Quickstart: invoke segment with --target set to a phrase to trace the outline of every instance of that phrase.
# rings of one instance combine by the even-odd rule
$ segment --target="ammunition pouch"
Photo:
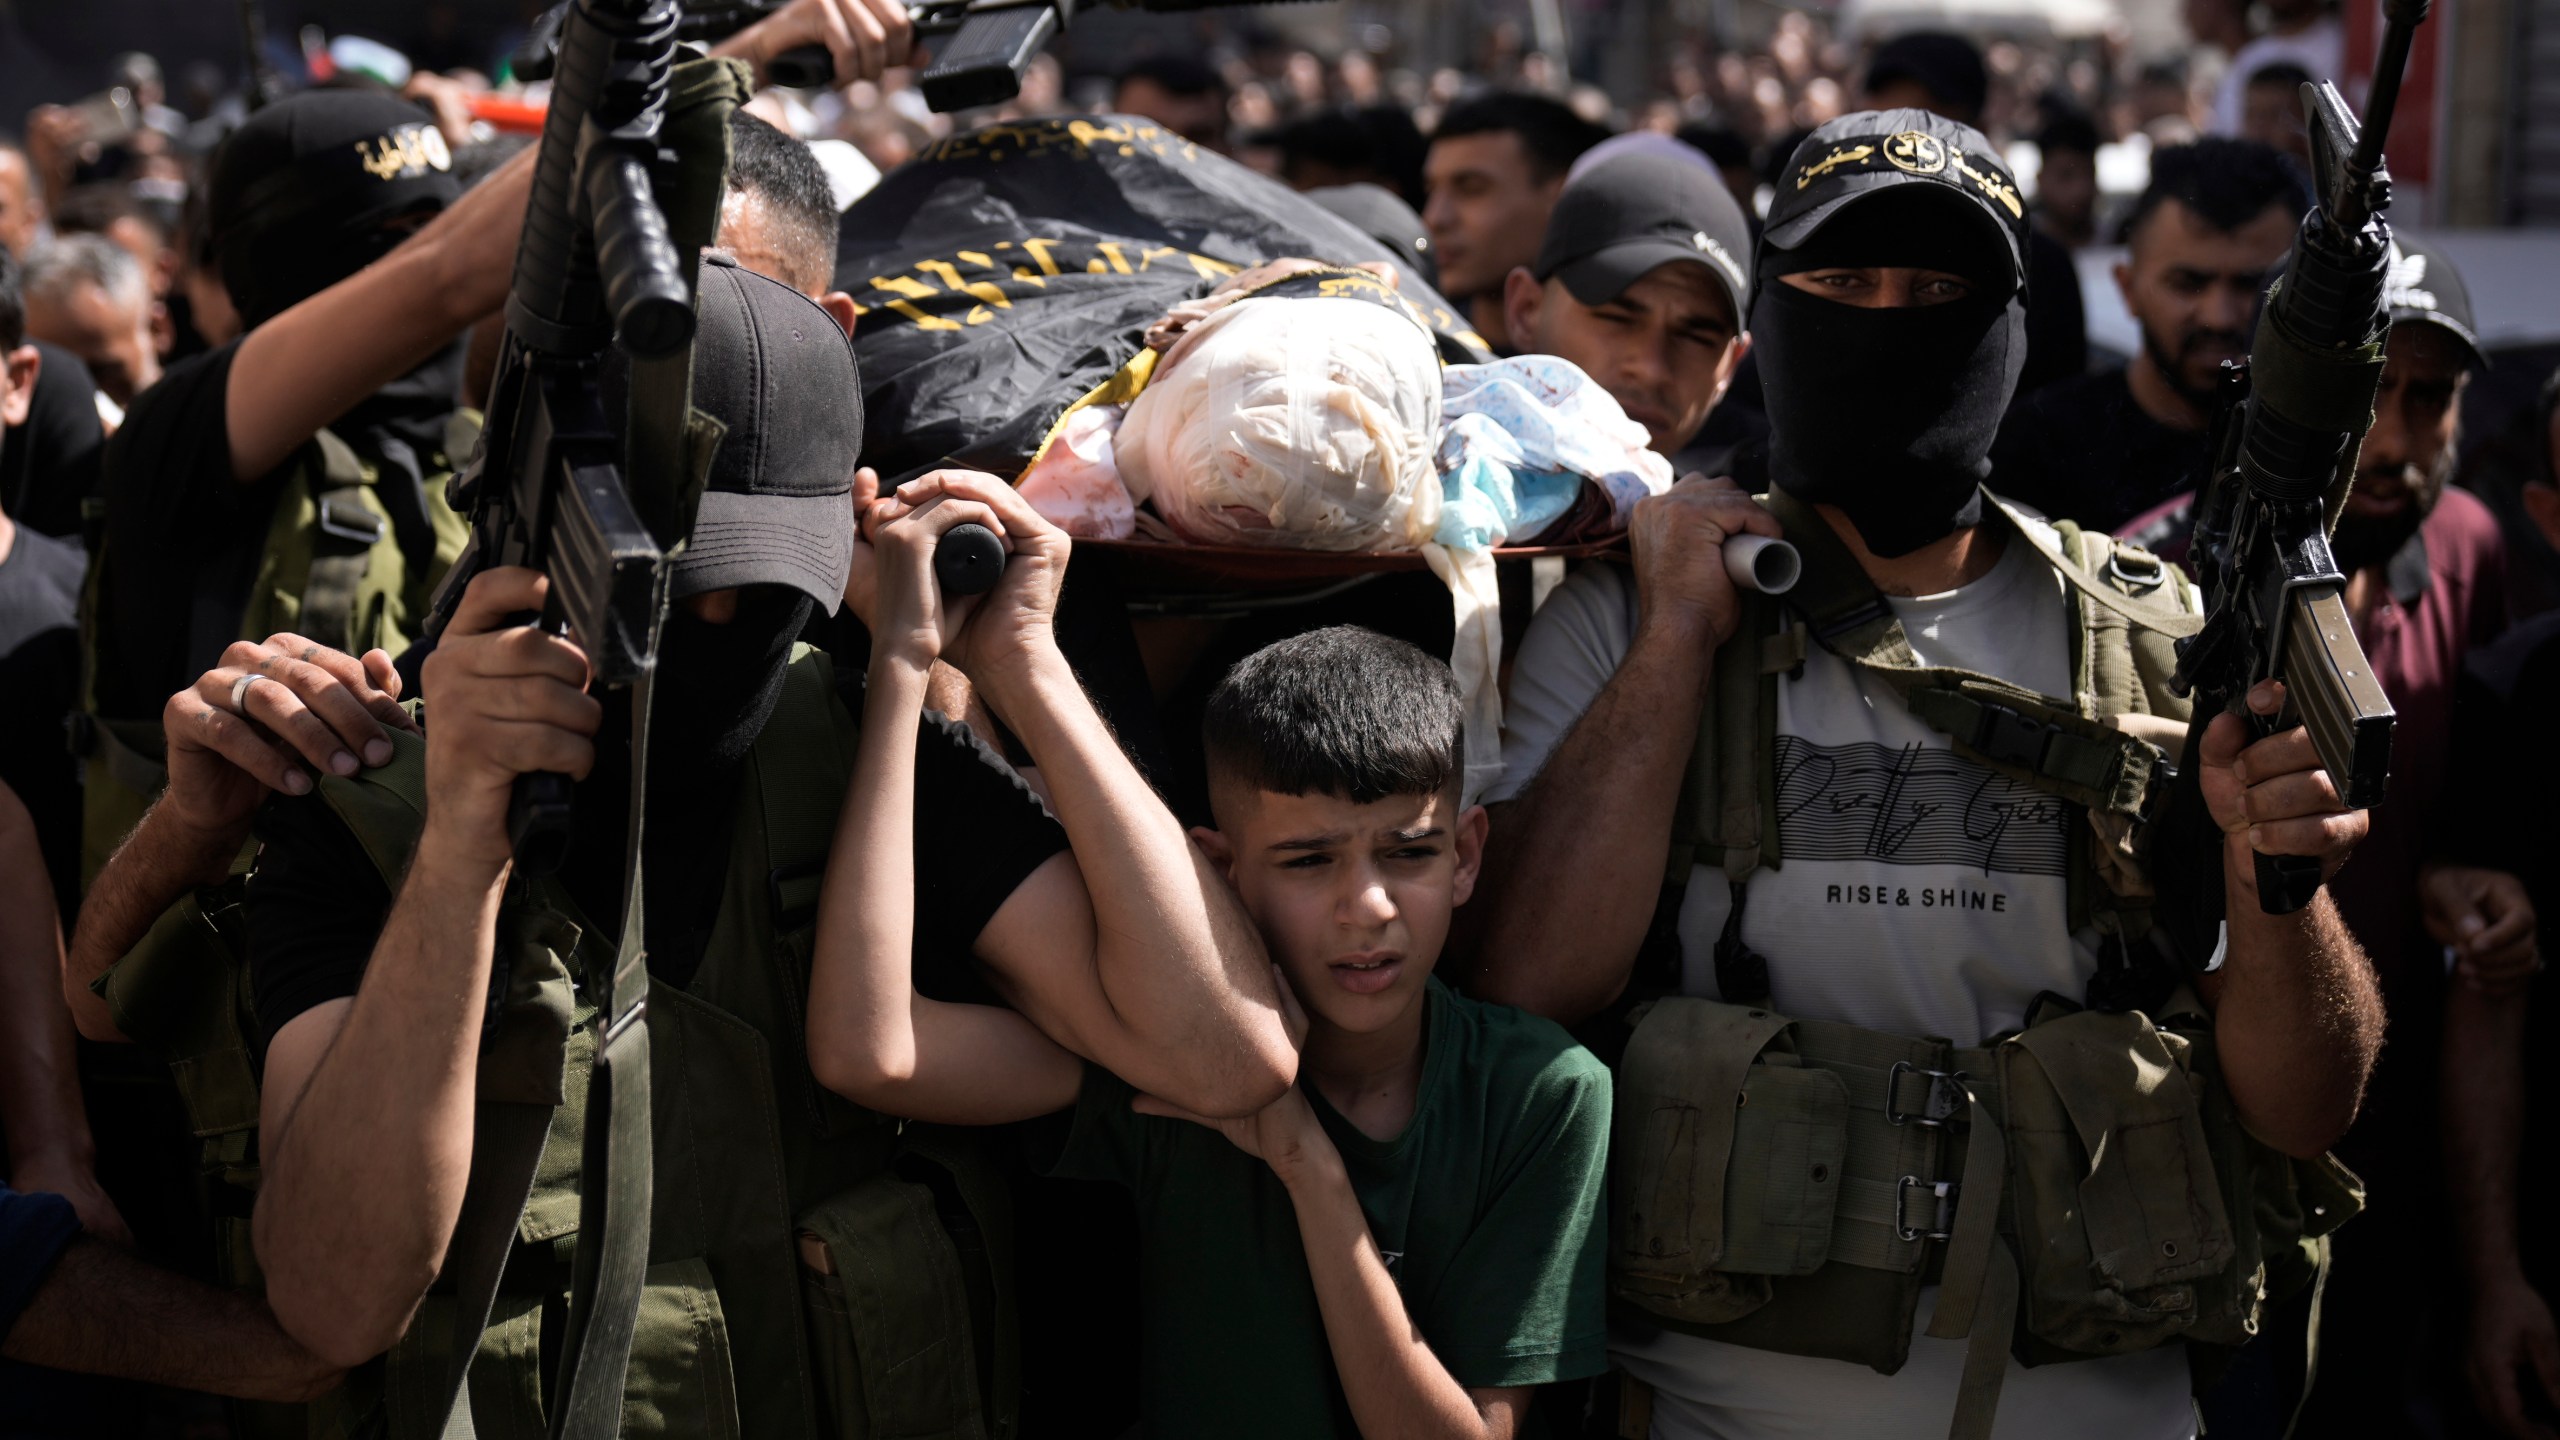
[[[2329,1232],[2361,1207],[2361,1190],[2333,1159],[2299,1164],[2248,1137],[2221,1086],[2207,1022],[2188,1012],[2164,1030],[2143,1014],[2071,1009],[1982,1048],[1784,1017],[1769,1010],[1677,996],[1640,1008],[1619,1070],[1612,1150],[1611,1296],[1670,1328],[1753,1348],[1861,1363],[1889,1375],[1906,1362],[1923,1287],[1940,1286],[1927,1334],[1969,1341],[1952,1436],[1986,1436],[2009,1357],[2031,1364],[2132,1353],[2178,1340],[2235,1347],[2256,1333],[2265,1309],[2314,1277]]]
[[[1012,1432],[1013,1349],[1006,1341],[1011,1300],[1009,1256],[1001,1252],[1011,1227],[999,1178],[983,1162],[926,1141],[897,1166],[818,1203],[798,1218],[801,1292],[813,1364],[819,1433],[854,1440],[982,1440]]]

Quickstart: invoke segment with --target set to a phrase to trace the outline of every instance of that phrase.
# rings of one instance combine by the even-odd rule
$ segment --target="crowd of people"
[[[793,0],[688,58],[666,98],[661,193],[696,296],[688,422],[641,426],[668,373],[610,347],[521,389],[526,346],[576,338],[510,295],[540,154],[508,66],[427,73],[379,43],[306,44],[308,74],[178,110],[146,56],[119,61],[110,103],[38,108],[0,160],[0,1435],[538,1433],[799,1436],[2544,1436],[2560,1423],[2553,1257],[2524,1220],[2555,1098],[2527,1056],[2551,1020],[2536,917],[2560,902],[2559,774],[2538,715],[2560,702],[2560,611],[2524,613],[2560,543],[2560,374],[2541,386],[2526,464],[2493,508],[2464,471],[2465,396],[2492,358],[2453,262],[2400,235],[2332,539],[2341,611],[2398,719],[2387,798],[2356,809],[2277,679],[2204,706],[2173,674],[2205,611],[2187,554],[2231,386],[2314,197],[2293,88],[2341,66],[2334,6],[2193,0],[2191,63],[1915,32],[1852,47],[1792,10],[1748,50],[1677,36],[1646,96],[1583,85],[1505,26],[1465,70],[1399,64],[1389,41],[1323,55],[1233,27],[1089,73],[1040,55],[1009,104],[953,118],[927,108],[897,0]],[[584,457],[684,479],[648,684],[607,684],[551,573],[481,554],[494,465],[555,424]],[[2112,240],[2135,354],[2090,345],[2073,251]],[[536,868],[515,801],[535,776],[568,777],[573,839]],[[991,589],[963,596],[936,563],[970,524],[1007,552]],[[637,1303],[625,1357],[579,1343],[599,1293]],[[2269,856],[2318,866],[2318,894],[2289,914],[2261,886]],[[782,56],[816,44],[838,84],[776,88]],[[2104,148],[2144,160],[2138,192],[2101,195]],[[1733,558],[1769,540],[1794,547],[1785,586]],[[632,428],[600,448],[571,387]]]

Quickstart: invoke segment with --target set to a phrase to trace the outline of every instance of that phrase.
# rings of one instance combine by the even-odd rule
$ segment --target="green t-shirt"
[[[1373,1234],[1428,1345],[1464,1387],[1522,1386],[1595,1375],[1606,1369],[1603,1198],[1611,1097],[1609,1072],[1553,1022],[1456,995],[1434,978],[1427,992],[1426,1056],[1413,1119],[1400,1137],[1381,1143],[1360,1133],[1310,1087],[1307,1097],[1340,1152]],[[1129,1085],[1091,1067],[1053,1174],[1120,1182],[1135,1191],[1142,1232],[1142,1392],[1149,1440],[1210,1436],[1315,1440],[1358,1435],[1339,1385],[1290,1198],[1268,1167],[1207,1127],[1133,1113]]]

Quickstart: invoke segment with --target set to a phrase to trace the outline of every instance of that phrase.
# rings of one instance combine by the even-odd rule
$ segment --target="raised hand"
[[[893,501],[901,510],[922,507],[937,500],[971,506],[969,517],[995,531],[1011,552],[1002,579],[963,614],[963,622],[946,630],[940,657],[976,680],[986,668],[1014,666],[1055,645],[1053,620],[1072,545],[1067,533],[1037,512],[1013,487],[995,476],[973,471],[941,470],[902,484]]]
[[[416,727],[400,703],[401,680],[388,655],[377,648],[359,659],[291,633],[279,633],[262,642],[237,641],[225,650],[222,664],[170,698],[162,714],[170,783],[162,804],[169,815],[201,834],[239,840],[267,793],[308,794],[318,773],[345,776],[392,759],[391,731],[415,732]]]
[[[420,847],[496,872],[512,858],[506,821],[514,782],[522,774],[549,772],[583,779],[593,767],[602,708],[585,690],[591,673],[585,655],[571,640],[512,620],[512,616],[541,609],[550,582],[531,569],[499,566],[474,576],[422,675],[422,688],[433,711],[428,733],[428,810]]]

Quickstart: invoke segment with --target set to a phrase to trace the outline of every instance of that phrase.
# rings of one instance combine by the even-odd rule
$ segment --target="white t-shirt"
[[[2040,991],[2078,1000],[2097,961],[2070,937],[2066,889],[2075,814],[2069,806],[1954,753],[1945,737],[1911,716],[1893,689],[1816,647],[1799,677],[1780,679],[1775,751],[1780,863],[1747,881],[1743,939],[1769,961],[1773,1008],[1782,1013],[1970,1044],[2020,1025]],[[1803,1436],[1936,1440],[1952,1412],[1966,1342],[1915,1336],[1906,1367],[1890,1378],[1853,1364],[1768,1353],[1667,1331],[1644,1344],[1612,1343],[1619,1362],[1656,1389],[1655,1436],[1750,1440]],[[1607,563],[1586,565],[1552,595],[1528,629],[1512,678],[1499,800],[1517,795],[1610,679],[1631,643],[1637,604],[1631,572]],[[2065,582],[2028,546],[2013,541],[1989,575],[1952,593],[1890,600],[1920,662],[1988,673],[2054,696],[2070,694]],[[2117,1440],[2186,1440],[2195,1430],[2184,1351],[2170,1346],[2147,1354],[2010,1370],[1997,1416],[1999,1438],[2089,1434]],[[1695,869],[1679,918],[1686,993],[1716,997],[1712,952],[1731,905],[1721,869]],[[1928,1292],[1917,1313],[1923,1327],[1936,1301]]]
[[[2247,43],[2234,55],[2219,84],[2210,118],[2210,133],[2223,136],[2239,135],[2244,109],[2244,94],[2249,78],[2270,65],[2293,64],[2306,71],[2314,82],[2331,81],[2346,89],[2340,72],[2344,62],[2344,39],[2342,23],[2332,15],[2321,19],[2292,35],[2265,34]]]

